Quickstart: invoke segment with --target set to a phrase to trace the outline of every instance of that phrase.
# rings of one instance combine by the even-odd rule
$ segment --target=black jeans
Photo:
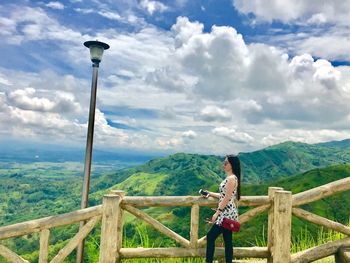
[[[224,241],[225,247],[225,255],[226,263],[232,263],[233,255],[232,234],[232,232],[216,224],[213,224],[213,225],[207,234],[207,238],[206,257],[206,263],[212,263],[214,254],[215,246],[215,241],[222,232]]]

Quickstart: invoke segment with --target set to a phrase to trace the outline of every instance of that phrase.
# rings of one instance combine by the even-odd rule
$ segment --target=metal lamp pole
[[[97,41],[88,41],[83,44],[90,49],[90,56],[93,63],[92,67],[93,71],[91,87],[91,92],[90,103],[89,116],[87,137],[86,146],[85,160],[84,169],[84,175],[82,191],[81,209],[88,208],[88,198],[90,182],[91,166],[92,155],[93,141],[94,130],[95,114],[96,102],[97,84],[99,63],[101,62],[103,53],[104,50],[109,48],[109,45],[105,43]],[[76,263],[83,263],[84,257],[84,239],[79,245],[77,249]],[[80,222],[80,229],[84,226],[84,222]]]

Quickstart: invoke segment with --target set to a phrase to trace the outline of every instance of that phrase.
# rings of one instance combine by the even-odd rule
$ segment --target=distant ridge
[[[0,161],[29,163],[32,162],[84,162],[85,154],[85,144],[83,147],[64,145],[51,144],[47,143],[33,143],[9,141],[8,142],[0,141]],[[164,155],[159,153],[144,152],[133,150],[124,149],[114,150],[101,150],[94,146],[93,155],[93,162],[97,162],[120,161],[140,164],[152,159]]]
[[[219,183],[225,176],[222,166],[224,156],[177,153],[172,155],[151,160],[144,164],[118,171],[114,174],[103,175],[95,180],[92,188],[96,191],[101,191],[97,200],[103,195],[101,189],[111,188],[127,190],[128,194],[137,195],[179,195],[196,194],[199,188],[210,188]],[[243,172],[243,182],[251,184],[272,184],[277,180],[305,172],[309,170],[327,167],[332,165],[350,163],[350,151],[346,148],[338,147],[329,147],[325,145],[311,144],[296,142],[285,142],[261,150],[249,153],[240,153],[239,156],[242,162]]]
[[[244,180],[247,182],[255,182],[272,181],[282,177],[285,177],[300,173],[316,168],[326,167],[330,165],[350,162],[350,148],[346,146],[350,141],[349,139],[344,141],[315,144],[310,144],[298,142],[293,142],[289,141],[274,145],[261,150],[248,153],[241,153],[239,156],[244,165]]]
[[[322,143],[317,144],[317,145],[329,147],[332,147],[344,149],[350,149],[350,139],[344,139],[346,140],[337,141],[333,141]]]

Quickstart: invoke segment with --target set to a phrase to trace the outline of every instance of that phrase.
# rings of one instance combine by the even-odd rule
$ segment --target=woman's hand
[[[214,214],[213,215],[210,221],[207,217],[206,222],[210,224],[214,224],[216,220],[220,213],[220,211],[216,210],[216,213]]]

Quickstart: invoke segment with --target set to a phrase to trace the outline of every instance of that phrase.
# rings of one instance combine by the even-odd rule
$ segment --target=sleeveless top
[[[221,226],[222,222],[225,217],[231,219],[238,221],[238,209],[236,206],[235,202],[237,199],[237,178],[234,174],[234,178],[236,182],[236,185],[232,196],[227,205],[221,213],[220,213],[215,222],[217,225]],[[219,187],[220,196],[219,199],[219,203],[224,199],[226,192],[226,186],[228,178],[226,177],[221,183]]]

